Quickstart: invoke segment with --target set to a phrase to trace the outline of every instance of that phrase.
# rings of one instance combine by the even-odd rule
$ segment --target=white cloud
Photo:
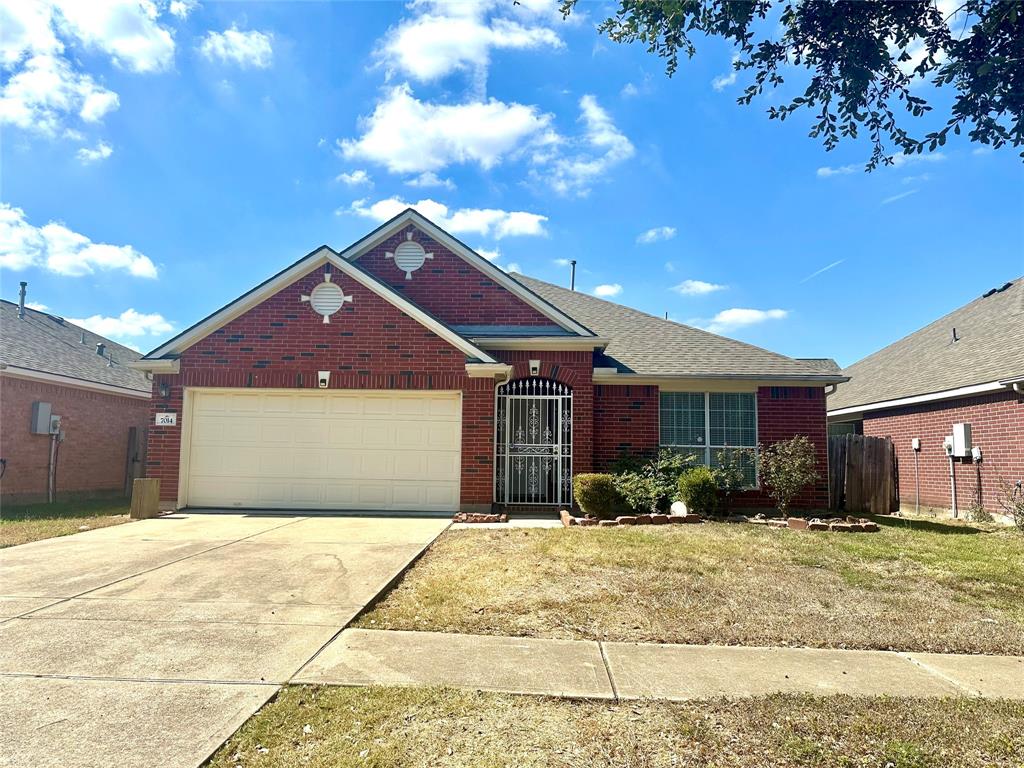
[[[920,174],[908,176],[901,179],[901,183],[906,185],[916,183],[921,183],[929,181],[932,178],[930,173],[924,173]]]
[[[233,26],[221,33],[210,31],[203,40],[199,49],[201,54],[209,60],[235,64],[243,68],[266,68],[271,65],[273,56],[272,41],[274,35],[254,30],[244,32]]]
[[[395,173],[420,173],[439,170],[451,164],[476,163],[485,170],[493,167],[528,142],[540,140],[548,133],[551,116],[540,112],[536,107],[490,99],[454,105],[431,104],[417,100],[408,85],[401,85],[388,90],[371,115],[361,120],[363,132],[359,139],[342,139],[339,143],[344,158],[377,162]]]
[[[512,262],[505,267],[505,271],[509,273],[517,273],[522,274],[522,269],[518,263]]]
[[[740,58],[738,54],[733,54],[731,61],[734,66],[730,68],[729,72],[715,77],[711,83],[712,87],[715,91],[719,92],[736,83],[738,76],[738,72],[735,68],[735,64]]]
[[[182,20],[186,19],[191,13],[194,10],[198,7],[199,3],[195,0],[171,0],[168,9],[171,14]]]
[[[487,249],[479,246],[478,248],[474,249],[476,253],[489,261],[493,262],[499,259],[501,255],[500,249],[496,248],[492,249]]]
[[[677,232],[676,227],[666,226],[661,226],[648,229],[637,236],[636,241],[639,244],[651,244],[672,239],[676,236]]]
[[[454,234],[471,234],[498,239],[510,236],[538,236],[546,234],[543,224],[549,219],[545,216],[522,211],[508,211],[497,209],[486,209],[466,208],[451,210],[444,204],[428,199],[413,203],[406,202],[395,196],[371,204],[366,200],[355,201],[348,211],[378,222],[389,220],[407,208],[413,208],[448,231]]]
[[[699,280],[687,279],[673,287],[673,290],[683,295],[703,295],[727,289],[726,285],[712,283]]]
[[[492,50],[507,49],[527,50],[561,48],[565,45],[556,32],[548,26],[549,19],[538,18],[526,7],[516,20],[507,16],[516,12],[511,3],[477,2],[414,2],[409,6],[415,14],[410,18],[404,19],[378,42],[374,56],[385,66],[389,78],[400,74],[421,82],[431,82],[457,71],[470,71],[481,94],[485,82]]]
[[[101,140],[93,150],[83,146],[77,152],[77,158],[84,164],[89,164],[104,159],[109,158],[113,152],[112,147]]]
[[[616,283],[612,284],[602,284],[595,287],[592,292],[595,296],[605,298],[615,297],[622,293],[623,287],[619,284]]]
[[[9,123],[24,129],[52,136],[57,135],[66,117],[76,113],[84,122],[96,122],[118,106],[118,96],[95,82],[89,75],[77,73],[63,57],[40,54],[29,58],[16,74],[12,75],[0,91],[0,124]]]
[[[881,201],[881,205],[887,205],[910,196],[918,192],[918,189],[913,189],[905,192],[890,196],[885,198]]]
[[[408,186],[416,188],[443,188],[450,191],[456,188],[455,183],[449,178],[441,178],[435,173],[431,171],[427,171],[403,182]]]
[[[88,237],[74,232],[61,223],[51,222],[42,227],[35,227],[26,220],[23,210],[0,202],[0,267],[19,270],[37,266],[65,276],[77,276],[92,274],[96,271],[123,270],[137,277],[156,278],[157,268],[150,259],[129,245],[119,246],[92,242]]]
[[[823,273],[843,263],[846,259],[839,259],[815,271],[800,281],[801,284],[805,283]]]
[[[87,48],[105,53],[121,68],[140,73],[164,71],[172,67],[175,48],[172,33],[158,23],[158,8],[152,0],[98,0],[91,2],[76,0],[38,0],[34,2],[9,1],[0,3],[0,64],[8,71],[6,81],[0,89],[0,122],[53,137],[78,133],[66,125],[70,117],[94,124],[120,105],[117,94],[98,83],[88,74],[80,70],[77,61],[65,56],[65,41],[73,41]]]
[[[855,164],[843,165],[845,166],[833,167],[826,166],[817,168],[816,175],[820,178],[827,178],[839,175],[848,175],[864,169],[862,165]]]
[[[116,64],[132,71],[143,73],[168,70],[173,62],[175,45],[171,32],[157,23],[158,11],[156,4],[148,0],[93,0],[89,2],[78,0],[57,0],[55,6],[59,9],[63,22],[62,27],[66,28],[85,45],[108,53]]]
[[[636,85],[631,82],[627,82],[620,91],[620,96],[624,98],[630,98],[638,96],[640,92]]]
[[[781,309],[764,310],[743,308],[731,308],[720,312],[705,326],[705,330],[715,333],[725,333],[730,331],[776,319],[783,319],[788,316],[788,311]]]
[[[584,125],[583,135],[576,143],[584,149],[573,156],[555,156],[546,176],[553,189],[560,194],[574,194],[581,197],[588,194],[593,183],[605,176],[611,168],[633,156],[635,150],[631,142],[616,126],[609,115],[598,103],[594,96],[588,94],[581,98],[579,104],[581,112],[580,120]]]
[[[971,154],[974,156],[982,156],[990,154],[994,151],[992,147],[987,145],[983,145],[976,148],[972,150]]]
[[[556,266],[565,267],[570,266],[570,259],[566,258],[557,258],[552,261]]]
[[[141,313],[129,308],[116,317],[97,315],[79,319],[67,318],[69,322],[87,329],[104,337],[116,339],[126,337],[155,336],[168,333],[174,330],[174,325],[158,313]]]
[[[360,169],[347,173],[342,173],[337,176],[335,180],[350,186],[357,186],[367,184],[372,185],[372,180],[365,170]]]
[[[674,263],[670,261],[664,263],[664,268],[666,272],[673,273],[677,270]]]
[[[42,303],[34,302],[26,302],[25,305],[26,307],[37,311],[44,312],[49,309],[48,305]]]

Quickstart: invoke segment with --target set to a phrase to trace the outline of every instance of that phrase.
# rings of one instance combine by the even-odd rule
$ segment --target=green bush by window
[[[573,489],[575,501],[586,514],[602,519],[610,519],[626,513],[627,509],[623,498],[616,488],[612,474],[582,473],[574,476],[573,481]]]
[[[705,466],[696,466],[685,471],[679,476],[678,485],[679,497],[686,505],[689,512],[695,513],[706,516],[715,514],[719,506],[719,479],[715,471]]]

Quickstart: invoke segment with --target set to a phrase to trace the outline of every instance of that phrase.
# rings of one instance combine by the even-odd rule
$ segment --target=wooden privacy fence
[[[898,469],[894,445],[890,439],[851,434],[833,436],[829,438],[829,487],[830,509],[854,513],[891,514],[899,509],[898,487]]]

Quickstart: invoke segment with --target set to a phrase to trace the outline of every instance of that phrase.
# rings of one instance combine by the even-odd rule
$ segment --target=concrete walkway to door
[[[106,766],[197,766],[337,634],[363,606],[385,588],[450,524],[445,519],[365,517],[312,517],[229,514],[178,514],[0,550],[0,722],[5,723],[0,764],[7,766]]]

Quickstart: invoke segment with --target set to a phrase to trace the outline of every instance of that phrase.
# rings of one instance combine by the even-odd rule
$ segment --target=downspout
[[[504,374],[502,374],[503,378],[495,377],[494,394],[494,414],[493,429],[492,433],[494,441],[494,445],[492,453],[494,457],[494,468],[492,472],[492,512],[496,510],[496,474],[498,458],[497,429],[497,417],[498,389],[511,380],[514,371],[514,367],[509,365]]]

